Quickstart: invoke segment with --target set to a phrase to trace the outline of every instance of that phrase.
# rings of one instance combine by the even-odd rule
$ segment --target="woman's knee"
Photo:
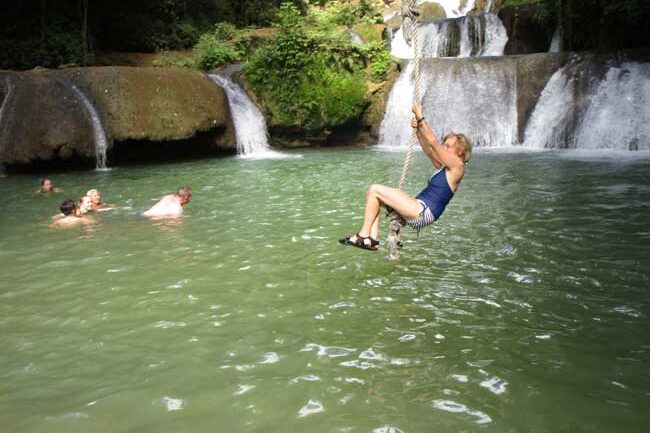
[[[381,190],[384,186],[379,184],[373,184],[369,186],[367,190],[367,195],[378,195]]]

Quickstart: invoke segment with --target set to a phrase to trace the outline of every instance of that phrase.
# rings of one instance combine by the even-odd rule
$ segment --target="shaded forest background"
[[[202,33],[212,30],[216,22],[228,22],[240,27],[270,25],[280,5],[287,0],[97,0],[16,0],[4,5],[0,20],[0,69],[28,69],[36,66],[59,67],[72,64],[79,65],[92,63],[93,53],[109,51],[130,52],[154,52],[190,48],[196,44]],[[565,48],[571,50],[606,50],[650,46],[650,35],[645,26],[650,20],[650,0],[502,0],[502,6],[517,7],[522,4],[539,3],[538,20],[550,29],[560,23]],[[288,0],[304,13],[308,4],[332,4],[335,0]],[[367,3],[371,0],[340,0],[339,5]]]

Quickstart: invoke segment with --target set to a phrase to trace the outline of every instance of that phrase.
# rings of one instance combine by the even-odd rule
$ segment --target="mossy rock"
[[[382,37],[384,30],[384,25],[380,24],[375,24],[364,23],[360,24],[357,24],[352,27],[352,30],[358,34],[363,39],[364,43],[378,42],[382,41]]]
[[[443,6],[436,2],[423,2],[418,7],[420,11],[419,22],[428,22],[447,18],[445,10]]]
[[[93,158],[95,153],[93,131],[87,110],[71,86],[76,85],[94,106],[101,120],[111,148],[114,141],[134,140],[163,142],[187,140],[204,131],[213,135],[215,148],[230,150],[235,148],[234,130],[225,93],[200,72],[184,69],[116,67],[91,67],[60,70],[41,69],[23,72],[0,71],[0,83],[7,83],[0,92],[0,100],[9,99],[4,111],[0,133],[0,163],[23,164],[38,161],[65,160],[76,156],[88,159]]]

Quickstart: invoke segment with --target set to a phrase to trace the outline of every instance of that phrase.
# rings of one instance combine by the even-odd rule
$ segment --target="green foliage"
[[[35,22],[17,20],[6,23],[5,27],[0,27],[0,69],[28,69],[37,66],[56,68],[63,65],[83,64],[83,55],[81,31],[77,23],[67,20],[65,16],[55,15],[41,27]]]
[[[196,66],[201,69],[208,70],[215,69],[223,65],[235,63],[241,60],[242,53],[236,50],[234,46],[225,42],[220,39],[221,35],[213,32],[202,34],[197,44],[194,48]]]
[[[175,52],[164,51],[159,54],[159,58],[153,61],[153,66],[158,67],[176,67],[194,69],[199,69],[196,58],[193,56],[182,56]]]
[[[365,104],[364,54],[361,49],[350,42],[349,38],[340,34],[327,37],[320,32],[309,32],[297,8],[291,4],[285,3],[280,7],[275,22],[280,31],[262,47],[252,55],[244,70],[247,78],[256,92],[266,104],[273,123],[287,125],[298,126],[308,129],[318,129],[323,127],[340,125],[358,118]]]
[[[220,22],[215,25],[212,32],[212,36],[215,40],[222,41],[227,41],[231,39],[238,33],[237,29],[235,25],[227,22]]]
[[[363,48],[364,56],[369,59],[371,71],[374,78],[381,79],[385,77],[390,67],[392,60],[390,53],[386,48],[383,42],[367,43]]]
[[[316,27],[320,27],[325,28],[339,25],[352,26],[356,24],[363,23],[375,24],[383,22],[382,15],[373,2],[366,0],[353,1],[347,0],[337,1],[339,0],[333,0],[326,3],[324,2],[317,7],[313,7],[309,8],[308,14],[311,20],[315,23]]]

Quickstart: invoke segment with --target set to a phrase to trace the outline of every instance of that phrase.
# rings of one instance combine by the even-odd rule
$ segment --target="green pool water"
[[[439,222],[419,234],[406,230],[401,261],[388,262],[385,251],[374,253],[338,245],[337,238],[355,232],[361,223],[363,195],[368,183],[396,183],[404,155],[363,149],[301,151],[302,158],[263,160],[217,159],[55,174],[51,178],[65,193],[44,197],[37,195],[38,175],[16,175],[0,181],[0,430],[4,432],[378,432],[647,432],[650,406],[650,157],[646,154],[590,155],[566,153],[477,152],[458,193]],[[54,230],[47,225],[64,197],[76,198],[92,187],[118,208],[95,216],[89,225]],[[194,189],[193,199],[179,221],[149,221],[138,216],[156,199],[185,183]],[[430,167],[419,153],[411,169],[408,190],[415,194],[425,183]]]

